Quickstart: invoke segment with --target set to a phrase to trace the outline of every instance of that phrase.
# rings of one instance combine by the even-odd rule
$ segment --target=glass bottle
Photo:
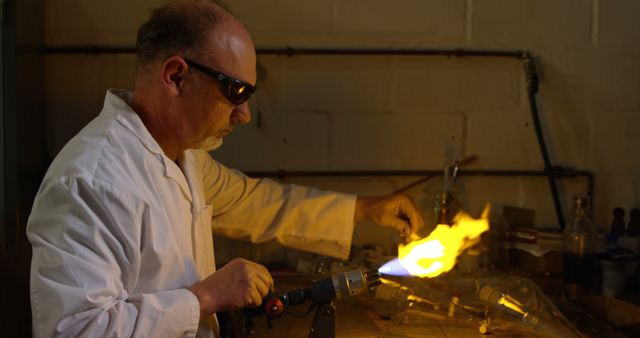
[[[596,232],[593,224],[590,218],[588,198],[584,197],[574,197],[573,210],[571,219],[563,231],[563,279],[565,292],[569,299],[575,299],[577,293],[581,291],[587,291],[591,289],[595,270],[594,267],[594,257],[596,236]]]
[[[488,315],[494,323],[502,318],[513,320],[536,333],[535,337],[556,337],[560,338],[581,337],[575,328],[545,295],[534,282],[526,278],[515,276],[510,276],[498,281],[489,280],[479,289],[478,298],[487,302],[491,310]]]

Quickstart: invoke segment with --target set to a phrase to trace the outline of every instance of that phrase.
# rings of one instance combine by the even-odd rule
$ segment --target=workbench
[[[456,337],[538,337],[526,332],[514,332],[508,336],[502,331],[499,335],[493,334],[483,335],[479,333],[478,328],[461,327],[421,324],[420,325],[400,323],[395,320],[378,316],[376,309],[372,305],[373,294],[365,294],[346,299],[336,301],[336,338],[369,338],[374,337],[383,338]],[[273,320],[273,328],[267,328],[265,317],[257,317],[253,319],[253,337],[260,338],[280,338],[285,337],[290,338],[307,337],[313,321],[313,311],[300,319],[292,314],[286,314]],[[276,280],[276,294],[306,286],[310,281],[290,279]],[[292,308],[294,312],[300,314],[304,313],[309,308],[306,304]]]
[[[526,330],[508,330],[492,329],[486,334],[480,334],[478,327],[472,327],[468,325],[454,326],[450,322],[434,320],[421,321],[418,323],[402,322],[392,316],[382,315],[379,307],[375,306],[376,301],[371,293],[356,296],[334,302],[336,306],[336,337],[365,338],[373,337],[380,338],[458,337],[545,337],[544,333],[536,334]],[[262,316],[253,319],[253,337],[259,338],[284,337],[291,338],[308,337],[314,316],[314,311],[303,317],[297,317],[291,314],[286,314],[273,320],[273,328],[267,328],[266,318]],[[591,315],[572,303],[561,302],[555,304],[571,321],[576,324],[586,337],[605,337],[612,338],[627,337],[610,326]],[[276,293],[281,293],[307,286],[312,282],[311,278],[276,278]],[[308,303],[291,308],[292,312],[300,315],[308,311]]]

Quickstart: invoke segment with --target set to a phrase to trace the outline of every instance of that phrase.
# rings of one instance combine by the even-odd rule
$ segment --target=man
[[[248,123],[251,117],[247,100],[254,90],[256,81],[256,55],[250,36],[242,25],[218,4],[208,0],[183,0],[168,4],[157,10],[138,32],[138,72],[133,93],[116,90],[107,91],[103,111],[64,147],[50,167],[38,192],[28,224],[28,235],[33,247],[31,290],[34,331],[36,337],[140,336],[163,337],[218,335],[216,312],[258,305],[274,283],[262,265],[236,258],[215,272],[212,233],[259,242],[275,238],[285,245],[346,259],[348,255],[354,222],[367,218],[384,225],[413,233],[424,222],[410,198],[400,195],[370,198],[318,191],[310,188],[282,185],[266,179],[251,179],[214,161],[206,151],[218,146],[236,125]]]

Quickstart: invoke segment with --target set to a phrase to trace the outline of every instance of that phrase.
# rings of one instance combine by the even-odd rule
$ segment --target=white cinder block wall
[[[608,231],[613,207],[620,206],[628,211],[640,204],[640,81],[640,2],[633,0],[395,0],[344,0],[306,1],[284,0],[231,0],[227,1],[252,34],[258,47],[369,48],[452,48],[529,51],[538,63],[541,85],[538,101],[545,135],[552,162],[556,165],[592,171],[595,175],[594,218],[599,230]],[[514,59],[429,56],[263,56],[258,56],[259,90],[251,102],[254,118],[250,126],[239,128],[213,156],[228,165],[250,171],[293,170],[413,170],[442,168],[446,156],[478,156],[468,169],[542,170],[543,166],[529,111],[521,62]],[[99,112],[106,87],[132,87],[135,57],[129,54],[93,55],[48,54],[46,58],[46,93],[50,151],[54,155],[68,139]],[[48,46],[81,45],[134,46],[136,29],[162,1],[45,0],[45,39]],[[553,228],[557,223],[546,180],[542,177],[460,177],[459,198],[466,209],[477,215],[486,202],[492,202],[496,211],[506,204],[536,209],[536,226]],[[360,178],[306,178],[287,181],[361,194],[389,193],[420,178],[416,177],[364,177]],[[436,177],[406,192],[414,196],[430,220],[434,193],[442,184],[441,178]],[[377,242],[391,248],[395,235],[363,223],[356,228],[355,243]],[[571,196],[586,193],[585,179],[559,179],[565,215],[569,215]]]

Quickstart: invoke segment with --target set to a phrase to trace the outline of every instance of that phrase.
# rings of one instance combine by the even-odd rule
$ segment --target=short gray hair
[[[220,11],[215,9],[211,4],[215,4],[224,10],[228,10],[227,6],[214,0],[196,1],[190,3],[169,3],[153,11],[149,20],[139,27],[137,34],[136,49],[138,68],[143,69],[154,61],[163,60],[173,55],[181,54],[188,56],[195,57],[206,47],[205,42],[220,19]]]

